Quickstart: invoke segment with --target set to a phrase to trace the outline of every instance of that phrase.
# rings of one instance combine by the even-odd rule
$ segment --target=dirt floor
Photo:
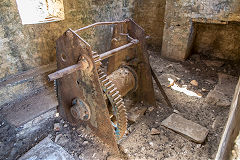
[[[206,97],[209,91],[213,89],[218,82],[218,78],[217,73],[220,72],[235,76],[240,75],[240,74],[236,72],[238,66],[225,60],[221,66],[207,66],[203,61],[208,60],[214,61],[217,59],[211,59],[205,56],[193,55],[189,60],[182,62],[175,62],[160,58],[155,53],[151,53],[150,60],[151,64],[160,80],[174,108],[172,109],[168,107],[155,84],[154,84],[157,102],[157,105],[153,110],[152,106],[144,106],[140,104],[130,107],[136,107],[141,108],[148,107],[148,110],[135,122],[129,123],[127,134],[120,142],[120,147],[126,159],[157,159],[172,160],[181,159],[186,160],[199,159],[203,160],[210,159],[214,159],[224,126],[228,116],[229,106],[221,106],[209,105],[206,101]],[[76,131],[68,125],[64,126],[69,126],[54,134],[61,137],[56,142],[62,146],[75,156],[75,158],[86,159],[105,159],[109,154],[106,148],[94,141],[98,141],[96,137],[90,134],[83,128]],[[185,118],[197,123],[209,129],[209,133],[204,143],[202,144],[198,144],[191,141],[181,135],[162,126],[161,127],[161,122],[170,115],[173,111],[177,112]],[[180,85],[187,85],[187,88],[197,93],[203,98],[191,97],[167,87],[170,83],[166,81],[165,75],[169,75],[172,77],[177,77],[177,83]],[[160,133],[157,135],[151,135],[151,129],[153,128],[157,129]],[[190,84],[190,80],[195,80],[198,82],[198,86],[194,86]],[[91,135],[90,138],[86,135]]]
[[[173,106],[173,109],[168,107],[163,98],[155,83],[154,84],[157,102],[157,106],[146,106],[139,104],[134,106],[130,105],[131,102],[126,99],[126,104],[130,107],[147,108],[143,115],[134,122],[129,123],[127,133],[119,143],[124,159],[148,159],[171,160],[181,159],[184,160],[198,160],[214,159],[224,126],[228,116],[229,106],[218,106],[207,103],[206,98],[210,90],[212,90],[218,82],[218,77],[217,73],[223,73],[237,77],[240,75],[239,64],[228,61],[217,60],[206,56],[193,55],[187,60],[183,62],[175,62],[160,58],[157,53],[151,52],[150,60],[151,64],[157,75],[161,83]],[[10,126],[3,119],[0,125],[0,136],[1,140],[0,145],[1,158],[6,159],[15,159],[39,142],[44,136],[49,135],[53,141],[61,146],[76,159],[106,159],[110,154],[106,146],[104,146],[98,138],[90,133],[84,127],[76,128],[70,125],[59,117],[51,119],[47,128],[44,134],[37,137],[29,137],[29,141],[16,138],[16,130]],[[197,123],[210,130],[205,141],[203,144],[198,144],[167,128],[161,126],[161,122],[174,112],[176,112],[185,118]],[[185,94],[174,90],[168,87],[169,83],[166,79],[171,76],[179,86],[183,86],[203,97],[200,98],[189,96]],[[155,135],[150,135],[153,128],[160,132]],[[195,79],[198,83],[197,87],[189,83]],[[26,144],[25,150],[21,152],[18,148]],[[54,129],[54,124],[56,128],[59,124],[59,129]],[[9,149],[5,150],[7,143]],[[210,63],[216,61],[219,63]],[[9,153],[3,155],[4,152]]]

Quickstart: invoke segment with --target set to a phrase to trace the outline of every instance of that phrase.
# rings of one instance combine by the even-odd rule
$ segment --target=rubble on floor
[[[206,103],[206,98],[211,90],[218,89],[217,84],[226,85],[224,75],[220,82],[217,73],[225,68],[225,64],[219,68],[215,66],[211,67],[204,65],[201,57],[197,60],[188,60],[184,62],[174,62],[163,59],[156,55],[152,55],[150,59],[151,65],[155,71],[174,109],[169,109],[156,84],[154,84],[155,90],[155,95],[157,102],[157,106],[145,106],[140,103],[134,106],[127,105],[127,111],[133,113],[132,120],[134,123],[128,123],[128,132],[120,142],[120,145],[127,159],[149,159],[147,160],[156,159],[172,160],[179,159],[190,160],[194,159],[199,160],[214,159],[217,149],[228,115],[229,109],[226,105],[222,107],[216,106],[216,104]],[[29,150],[40,141],[48,135],[52,135],[52,141],[63,148],[69,154],[77,160],[88,159],[109,159],[113,158],[108,151],[108,149],[99,139],[83,126],[72,126],[63,120],[55,111],[49,111],[19,127],[14,127],[9,124],[5,117],[0,115],[0,159],[17,159]],[[203,144],[198,144],[189,140],[181,135],[161,125],[161,122],[172,114],[173,112],[189,120],[207,128],[209,132]],[[189,96],[173,89],[169,84],[168,78],[173,78],[174,84],[178,86],[203,95],[201,98]],[[196,80],[199,84],[196,86],[190,84],[191,80]],[[228,90],[231,94],[231,87],[227,87]],[[232,88],[235,88],[233,82],[231,81]],[[45,116],[47,120],[42,120]],[[231,69],[231,73],[235,73]],[[226,68],[228,74],[228,68]]]

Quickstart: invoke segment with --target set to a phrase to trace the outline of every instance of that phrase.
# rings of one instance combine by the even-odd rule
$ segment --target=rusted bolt
[[[72,100],[72,106],[70,110],[72,115],[75,119],[80,120],[86,121],[89,120],[91,115],[89,106],[79,98],[76,98]]]

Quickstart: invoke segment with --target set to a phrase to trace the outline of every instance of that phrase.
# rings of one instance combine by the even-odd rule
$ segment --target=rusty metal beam
[[[57,93],[59,105],[58,110],[61,117],[69,122],[70,124],[78,126],[82,124],[86,125],[89,130],[90,130],[101,139],[104,143],[108,144],[111,153],[119,153],[115,137],[106,102],[104,100],[104,96],[100,84],[96,66],[93,59],[92,55],[92,51],[88,44],[73,31],[69,29],[58,39],[56,43],[57,59],[57,64],[58,70],[73,66],[77,63],[88,62],[87,68],[80,71],[76,71],[61,78],[56,80],[57,88]],[[77,98],[81,100],[85,104],[89,107],[89,112],[91,115],[89,119],[86,117],[81,120],[81,114],[79,120],[76,116],[74,117],[71,110],[74,105],[73,100]],[[63,58],[62,53],[66,56]],[[81,58],[79,61],[79,56]],[[78,69],[78,67],[74,67]],[[71,70],[74,71],[74,69]]]
[[[75,72],[79,70],[84,70],[89,69],[87,70],[92,70],[93,65],[92,64],[90,59],[86,56],[82,56],[77,64],[72,65],[57,71],[53,73],[48,75],[50,81],[52,81],[58,79]]]
[[[60,70],[48,75],[49,80],[52,81],[63,77],[70,74],[75,72],[81,69],[82,69],[82,65],[78,63],[78,64],[73,65]]]
[[[150,65],[151,73],[160,91],[166,102],[170,108],[174,108],[173,107],[170,102],[165,92],[162,87],[162,86],[159,81],[154,71]]]

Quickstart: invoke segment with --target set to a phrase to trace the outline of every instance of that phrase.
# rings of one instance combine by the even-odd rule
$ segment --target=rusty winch
[[[118,152],[117,143],[123,136],[127,128],[127,122],[126,111],[123,99],[124,96],[129,95],[137,101],[150,105],[155,105],[155,100],[150,65],[145,43],[146,36],[144,30],[132,20],[124,20],[126,21],[104,22],[99,22],[79,29],[74,31],[69,29],[58,39],[56,47],[57,51],[57,71],[49,75],[49,80],[55,80],[56,84],[58,101],[59,101],[59,112],[62,117],[73,125],[84,124],[104,142],[110,146],[113,150]],[[111,50],[101,54],[99,54],[91,50],[91,46],[76,33],[99,25],[114,25],[111,46]],[[101,60],[108,59],[107,69],[101,68]]]

